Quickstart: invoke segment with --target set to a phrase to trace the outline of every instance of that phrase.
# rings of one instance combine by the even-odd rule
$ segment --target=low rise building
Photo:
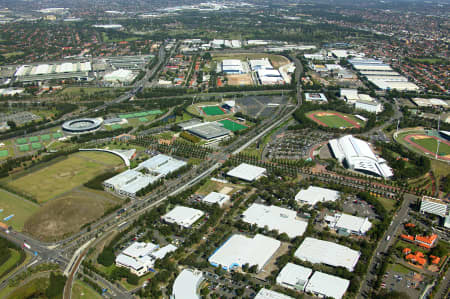
[[[254,298],[255,299],[295,299],[291,297],[281,293],[273,291],[268,289],[262,288],[257,294]]]
[[[360,252],[338,244],[309,237],[307,237],[298,248],[294,255],[301,260],[313,263],[321,263],[335,267],[343,267],[352,273],[360,257]]]
[[[224,204],[230,201],[230,196],[228,195],[216,192],[212,192],[208,194],[208,195],[201,199],[201,201],[207,204],[212,205],[217,203],[220,207],[223,207]]]
[[[336,276],[316,271],[312,276],[308,282],[305,289],[306,292],[310,292],[317,296],[322,297],[340,299],[342,298],[350,285],[350,281]]]
[[[204,212],[197,209],[181,206],[177,206],[161,218],[166,222],[173,224],[177,224],[182,227],[189,228],[203,216]]]
[[[321,103],[327,103],[328,101],[326,97],[323,93],[305,93],[305,100],[307,101]]]
[[[275,239],[258,234],[251,238],[238,234],[236,234],[231,237],[208,258],[209,263],[216,267],[222,267],[223,269],[228,271],[236,268],[240,268],[247,263],[250,266],[257,265],[257,272],[260,272],[266,264],[281,246],[281,242]]]
[[[312,273],[312,269],[291,263],[287,263],[283,268],[278,275],[276,279],[276,283],[281,286],[298,291],[304,291],[306,285]]]
[[[227,173],[227,175],[233,177],[246,181],[251,182],[256,180],[265,175],[266,171],[266,169],[261,167],[256,166],[245,163],[241,163],[240,165],[234,168]]]
[[[200,287],[204,279],[201,271],[189,269],[183,269],[177,277],[174,282],[172,290],[172,294],[171,299],[201,299],[200,292]]]
[[[334,190],[315,186],[309,186],[307,189],[301,190],[296,194],[295,199],[297,201],[301,204],[308,204],[313,206],[320,202],[335,201],[340,198],[339,192]]]
[[[421,201],[420,210],[421,213],[426,213],[439,216],[442,217],[446,217],[448,210],[448,208],[449,204],[444,201],[440,199],[427,196],[423,196]]]
[[[286,233],[291,238],[302,236],[306,229],[308,224],[308,222],[298,219],[296,211],[291,210],[275,206],[266,206],[262,204],[253,203],[242,215],[242,220],[245,222],[256,225],[260,228],[266,227],[270,230],[277,230],[279,234]]]
[[[372,224],[367,217],[364,218],[350,215],[341,213],[338,213],[333,216],[326,217],[326,220],[331,228],[341,232],[348,233],[358,235],[365,235],[367,231],[371,228]]]

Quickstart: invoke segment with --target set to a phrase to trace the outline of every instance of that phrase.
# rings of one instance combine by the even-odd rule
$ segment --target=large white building
[[[330,189],[314,186],[310,186],[306,189],[302,189],[296,194],[295,199],[297,201],[301,204],[308,204],[313,206],[320,202],[334,201],[338,200],[340,196],[338,191]]]
[[[115,262],[118,267],[124,267],[129,269],[133,273],[139,276],[141,276],[152,270],[156,260],[164,258],[168,253],[175,251],[177,247],[171,244],[168,245],[161,248],[157,245],[152,243],[135,242],[128,247],[120,254],[116,258]]]
[[[104,81],[111,83],[124,84],[129,84],[136,78],[137,74],[130,70],[126,69],[118,69],[106,74],[103,78],[103,82]]]
[[[201,297],[199,292],[200,286],[204,279],[201,271],[188,269],[183,269],[174,281],[171,299],[200,299]]]
[[[377,114],[383,111],[383,107],[382,103],[379,102],[370,96],[365,94],[360,94],[358,95],[359,99],[355,101],[355,109],[357,110],[361,110]]]
[[[113,190],[119,194],[124,196],[135,197],[138,192],[149,185],[161,179],[170,173],[188,164],[184,161],[178,160],[165,155],[159,154],[139,164],[139,166],[133,169],[125,171],[103,182],[105,187]]]
[[[185,228],[189,228],[204,215],[204,212],[193,208],[181,206],[176,206],[176,207],[163,216],[162,215],[162,220],[168,223],[174,224],[178,224],[180,226]]]
[[[246,73],[246,70],[244,68],[244,66],[241,60],[235,59],[226,59],[228,60],[223,60],[221,66],[222,64],[222,72],[226,74],[242,74]]]
[[[365,235],[370,229],[373,226],[367,217],[364,218],[350,215],[341,213],[338,213],[333,216],[326,216],[326,220],[328,223],[330,228],[347,232],[347,233],[359,235]]]
[[[366,174],[373,175],[385,178],[393,177],[393,172],[385,160],[380,157],[377,157],[368,143],[362,140],[355,138],[351,135],[347,135],[340,138],[330,140],[329,145],[333,154],[338,161],[353,170],[365,173]]]
[[[313,263],[321,263],[335,267],[343,267],[352,272],[357,263],[360,256],[360,252],[338,244],[309,237],[307,237],[295,252],[295,256],[301,260]]]
[[[230,201],[230,196],[228,195],[216,192],[212,192],[208,194],[208,195],[201,199],[201,202],[211,205],[218,203],[217,204],[221,207],[223,207],[224,204]]]
[[[306,229],[308,224],[308,222],[298,219],[296,211],[291,210],[275,206],[268,206],[261,204],[253,203],[242,215],[242,220],[248,223],[257,225],[259,228],[263,228],[267,226],[269,230],[276,230],[280,233],[278,234],[285,233],[291,238],[302,236]]]
[[[344,295],[346,291],[350,284],[350,281],[336,276],[331,275],[316,271],[310,279],[306,286],[305,291],[310,292],[317,296],[330,298],[341,299]]]
[[[283,268],[278,275],[276,279],[276,283],[281,286],[291,289],[299,291],[303,291],[312,273],[312,269],[291,263],[287,263]]]
[[[274,68],[268,58],[261,58],[263,59],[251,60],[250,59],[249,64],[252,70],[252,71],[256,72],[259,81],[261,85],[265,85],[284,84],[284,79],[280,72]]]
[[[281,246],[281,242],[275,239],[258,234],[251,238],[238,234],[236,234],[231,237],[209,257],[208,261],[214,266],[217,267],[221,266],[225,270],[230,270],[235,268],[239,268],[246,264],[251,266],[256,265],[257,267],[257,272],[261,271],[266,264],[279,248]]]
[[[250,182],[254,181],[265,175],[266,171],[266,169],[261,167],[256,166],[245,163],[241,163],[240,165],[234,168],[227,173],[228,176],[234,177]]]
[[[426,213],[436,215],[442,217],[446,217],[448,209],[448,204],[442,200],[435,198],[427,196],[423,196],[421,201],[420,212],[422,213]]]
[[[262,288],[257,294],[254,298],[255,299],[295,299],[291,297],[281,293],[273,291],[268,289]]]

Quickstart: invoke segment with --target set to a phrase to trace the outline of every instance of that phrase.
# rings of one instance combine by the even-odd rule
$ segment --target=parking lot
[[[244,289],[243,297],[248,297],[252,298],[256,296],[256,291],[247,285],[249,284],[239,281],[235,281],[229,278],[217,275],[211,272],[204,272],[204,277],[208,284],[208,289],[218,295],[222,298],[235,298],[239,297],[236,291],[238,289]]]
[[[246,96],[248,97],[237,98],[236,101],[237,105],[241,108],[243,113],[248,115],[252,117],[268,117],[272,115],[278,108],[288,103],[288,98],[284,96]],[[275,105],[268,105],[270,104],[277,104]]]
[[[388,271],[384,276],[381,288],[385,289],[389,292],[392,291],[405,292],[411,298],[419,298],[421,291],[425,288],[426,284],[423,280],[423,276],[419,275],[412,271],[408,273],[401,273],[394,271]]]
[[[368,217],[369,219],[373,219],[377,216],[372,206],[370,205],[366,202],[357,198],[356,196],[352,196],[343,202],[343,210],[345,213],[361,217]]]

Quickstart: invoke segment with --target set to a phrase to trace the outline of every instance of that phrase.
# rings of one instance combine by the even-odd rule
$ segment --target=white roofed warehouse
[[[217,267],[221,266],[225,270],[229,270],[242,267],[243,265],[248,264],[251,266],[256,265],[257,267],[257,272],[260,272],[266,264],[281,246],[281,242],[275,239],[258,234],[251,238],[238,234],[236,234],[231,237],[209,257],[208,261],[214,266]]]
[[[173,287],[171,299],[199,299],[201,298],[199,290],[200,286],[204,280],[201,271],[188,269],[184,269],[177,277],[174,282]]]
[[[281,286],[291,289],[299,291],[303,291],[307,283],[309,278],[313,272],[312,269],[291,263],[287,263],[283,268],[278,275],[276,279],[276,283]]]
[[[300,190],[295,197],[295,200],[302,204],[308,204],[313,206],[320,202],[334,201],[338,200],[340,196],[338,191],[330,189],[314,186],[310,186],[304,190]]]
[[[257,293],[257,295],[253,298],[256,299],[293,299],[293,298],[284,294],[267,289],[263,288]]]
[[[393,170],[388,166],[386,161],[380,157],[377,157],[368,143],[360,139],[355,138],[351,135],[347,135],[337,139],[333,139],[329,141],[329,146],[335,158],[345,166],[353,170],[367,174],[384,178],[389,178],[393,176]]]
[[[302,236],[306,229],[308,224],[308,222],[298,219],[296,211],[291,210],[275,206],[266,206],[262,204],[253,203],[242,215],[242,221],[252,224],[256,224],[259,228],[263,228],[267,226],[269,230],[277,230],[279,234],[286,233],[291,238]]]
[[[360,256],[360,252],[338,244],[309,237],[306,237],[295,253],[295,257],[299,258],[300,260],[307,261],[314,264],[320,263],[335,267],[343,267],[352,272],[358,261]]]
[[[228,176],[234,177],[250,182],[254,181],[266,174],[266,169],[261,167],[256,166],[245,163],[241,163],[240,165],[234,168],[227,173]]]
[[[334,229],[357,235],[365,235],[370,229],[373,226],[367,217],[364,218],[350,215],[337,213],[332,217],[328,217],[329,221],[329,226]]]
[[[207,204],[212,205],[216,203],[221,207],[223,207],[224,204],[230,201],[230,196],[228,195],[216,192],[212,192],[208,194],[208,195],[201,199],[201,201]]]
[[[177,206],[161,218],[166,222],[173,224],[177,224],[182,227],[189,228],[203,216],[205,213],[199,210],[187,207],[181,206]]]
[[[306,286],[305,291],[310,292],[317,296],[330,298],[341,299],[344,295],[346,291],[350,284],[350,281],[336,276],[327,274],[317,271],[312,275],[312,276]]]

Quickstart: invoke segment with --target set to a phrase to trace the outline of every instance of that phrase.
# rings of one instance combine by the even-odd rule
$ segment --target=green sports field
[[[0,158],[5,157],[9,156],[8,155],[8,150],[0,150]]]
[[[3,209],[0,213],[0,221],[5,223],[13,228],[18,231],[22,231],[24,224],[28,218],[38,210],[39,206],[36,204],[20,197],[14,194],[8,192],[0,188],[0,210]],[[6,217],[13,214],[16,215],[9,220],[7,221],[2,220]]]
[[[33,136],[29,138],[29,142],[31,143],[35,142],[39,142],[39,137],[37,136]]]
[[[111,129],[114,130],[122,128],[120,124],[113,124],[112,126],[111,124]]]
[[[37,142],[31,144],[33,150],[41,149],[42,147],[41,143]]]
[[[140,112],[125,114],[120,114],[119,117],[123,119],[136,118],[144,117],[150,115],[162,114],[163,112],[160,110],[152,110],[148,111]]]
[[[20,177],[14,178],[7,182],[7,186],[30,196],[40,202],[45,202],[70,190],[85,183],[96,176],[104,172],[105,170],[122,164],[122,160],[118,157],[114,155],[106,153],[94,153],[100,155],[93,155],[93,153],[86,152],[86,153],[81,152],[71,155],[67,158],[51,164],[46,167],[37,169],[26,174]],[[116,161],[113,163],[108,163],[98,157],[103,157]]]
[[[54,133],[53,136],[54,139],[57,139],[62,137],[63,135],[60,133]]]
[[[410,140],[417,144],[432,152],[432,153],[436,153],[437,147],[437,140],[433,138],[422,139],[412,138]],[[439,150],[438,154],[439,156],[443,156],[450,155],[450,146],[443,142],[440,142],[439,146]]]
[[[148,119],[144,117],[140,117],[139,120],[141,122],[147,122],[148,120]]]
[[[224,120],[219,121],[219,123],[223,124],[224,127],[229,130],[233,132],[238,131],[245,129],[247,129],[247,127],[243,125],[233,121],[226,119]]]
[[[28,139],[26,138],[18,138],[17,140],[16,138],[16,143],[19,144],[19,145],[28,143]]]
[[[203,106],[205,107],[201,107],[201,108],[204,112],[206,115],[211,116],[222,115],[226,113],[217,106]]]
[[[30,146],[26,144],[22,145],[19,145],[19,151],[23,152],[28,151],[30,150]]]
[[[343,113],[331,111],[314,111],[307,114],[308,117],[320,125],[333,128],[357,128],[365,124],[351,115],[348,115]]]
[[[44,134],[46,135],[41,135],[40,137],[41,141],[49,141],[51,138],[52,137],[48,134]]]

